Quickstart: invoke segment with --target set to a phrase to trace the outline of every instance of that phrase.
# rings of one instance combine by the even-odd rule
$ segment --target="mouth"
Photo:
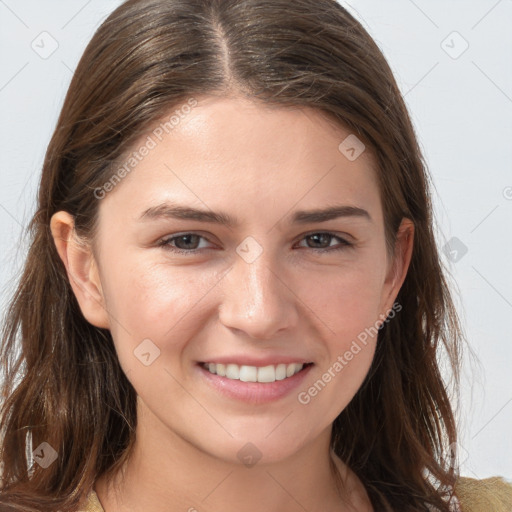
[[[303,383],[314,364],[310,363],[294,363],[290,362],[261,366],[240,365],[226,361],[222,363],[204,362],[197,364],[197,368],[202,381],[211,389],[229,399],[253,405],[262,405],[292,397],[294,391]]]
[[[251,382],[270,383],[279,380],[286,380],[300,372],[307,366],[310,366],[314,363],[303,363],[273,364],[265,366],[256,366],[240,365],[233,363],[223,364],[225,363],[200,363],[201,366],[212,374],[232,380],[239,380],[243,382]]]
[[[269,384],[278,381],[284,381],[293,377],[299,373],[304,371],[314,363],[284,363],[262,366],[239,365],[235,363],[227,363],[203,362],[198,364],[211,374],[231,380],[252,383],[260,383]]]

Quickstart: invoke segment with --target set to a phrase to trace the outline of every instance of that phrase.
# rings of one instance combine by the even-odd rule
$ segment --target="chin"
[[[250,467],[276,463],[287,459],[300,451],[303,446],[308,443],[306,439],[300,439],[299,433],[295,434],[288,431],[280,435],[276,432],[267,429],[265,434],[257,434],[248,430],[243,435],[230,438],[226,437],[221,443],[217,439],[207,443],[203,442],[203,446],[212,456],[229,464],[238,464]],[[272,426],[275,428],[276,424]]]

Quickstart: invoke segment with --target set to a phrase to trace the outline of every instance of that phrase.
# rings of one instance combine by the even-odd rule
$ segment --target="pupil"
[[[310,236],[314,239],[315,243],[317,243],[319,242],[319,238],[322,238],[322,236],[325,242],[329,237],[331,235],[325,234],[316,234]]]
[[[191,248],[187,246],[191,243],[190,240],[190,239],[197,236],[198,235],[182,235],[179,239],[178,237],[178,241],[180,240],[185,241],[184,243],[187,247],[185,248]]]

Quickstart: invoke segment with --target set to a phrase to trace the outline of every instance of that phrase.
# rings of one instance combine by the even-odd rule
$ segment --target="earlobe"
[[[82,312],[87,321],[97,327],[109,329],[109,323],[100,278],[95,260],[90,246],[78,237],[74,229],[74,219],[70,214],[64,211],[59,211],[52,216],[50,227],[57,251],[65,267],[69,281]]]
[[[411,261],[414,241],[414,224],[410,219],[404,218],[399,226],[396,238],[394,254],[393,260],[390,265],[386,279],[385,289],[387,292],[383,298],[383,302],[385,305],[385,312],[387,313],[393,305],[405,279]]]

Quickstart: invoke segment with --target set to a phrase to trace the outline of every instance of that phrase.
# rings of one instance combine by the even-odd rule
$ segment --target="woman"
[[[2,355],[7,365],[2,414],[3,487],[0,496],[1,510],[97,510],[106,512],[136,510],[345,510],[367,511],[472,510],[476,500],[466,497],[476,485],[456,473],[456,427],[447,389],[440,376],[436,355],[439,347],[446,347],[457,380],[461,333],[435,246],[427,175],[408,114],[390,70],[378,48],[358,22],[334,1],[129,0],[113,12],[93,37],[76,70],[44,162],[37,212],[31,224],[33,239],[23,275],[6,320]],[[482,481],[492,495],[506,483]],[[17,359],[16,336],[20,332],[22,352]],[[14,385],[17,372],[23,368],[22,380]]]

